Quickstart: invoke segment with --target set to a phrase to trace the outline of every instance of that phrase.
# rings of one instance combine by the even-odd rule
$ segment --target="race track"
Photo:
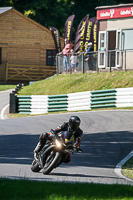
[[[9,94],[13,91],[11,90],[7,90],[5,91],[0,91],[0,119],[5,118],[7,118],[6,114],[8,114],[6,112],[2,113],[3,108],[5,108],[9,103]]]
[[[116,165],[128,154],[133,150],[133,111],[119,111],[95,111],[75,113],[61,114],[54,114],[48,115],[14,119],[0,120],[0,177],[23,178],[46,181],[59,181],[82,182],[104,183],[109,184],[119,183],[120,184],[133,184],[133,183],[125,179],[118,177],[114,172]],[[48,132],[52,128],[56,127],[63,122],[68,120],[71,115],[77,115],[82,119],[81,128],[83,129],[84,133],[81,144],[81,148],[83,149],[83,153],[76,153],[72,155],[72,159],[71,163],[67,164],[63,164],[59,167],[53,170],[51,174],[44,176],[41,172],[37,173],[33,173],[30,169],[30,165],[32,161],[33,157],[33,151],[38,141],[40,134],[45,131]]]

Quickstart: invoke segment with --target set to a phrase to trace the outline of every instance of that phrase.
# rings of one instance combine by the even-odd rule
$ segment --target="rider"
[[[81,121],[79,117],[77,116],[71,116],[69,120],[69,122],[65,122],[57,127],[56,129],[51,129],[51,132],[55,132],[53,133],[57,134],[62,131],[69,131],[73,133],[74,137],[74,146],[72,147],[76,148],[80,146],[80,143],[83,132],[80,128],[80,125]],[[45,144],[47,140],[51,140],[53,136],[53,135],[54,134],[50,133],[45,132],[40,135],[40,140],[36,147],[34,151],[34,157],[36,161],[38,157],[38,153],[41,151]],[[70,162],[71,159],[70,154],[69,154],[65,160],[64,162]]]

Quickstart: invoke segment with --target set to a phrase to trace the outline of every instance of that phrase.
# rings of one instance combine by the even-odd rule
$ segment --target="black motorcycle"
[[[58,133],[60,134],[54,134],[53,132],[53,137],[52,142],[48,141],[41,151],[39,152],[38,159],[36,160],[34,159],[32,163],[31,170],[34,172],[39,172],[42,168],[43,174],[49,174],[53,169],[57,167],[63,162],[64,162],[68,155],[68,154],[72,154],[76,149],[78,152],[82,152],[83,151],[79,148],[73,148],[73,145],[74,137],[71,132],[67,131],[63,132]]]

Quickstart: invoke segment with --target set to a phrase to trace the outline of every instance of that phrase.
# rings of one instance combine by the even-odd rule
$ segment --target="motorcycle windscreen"
[[[74,137],[71,132],[67,131],[63,131],[65,132],[62,132],[63,139],[65,143],[71,143],[74,139]]]

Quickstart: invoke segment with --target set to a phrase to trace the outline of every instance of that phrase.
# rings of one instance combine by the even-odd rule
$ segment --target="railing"
[[[74,54],[77,58],[76,68],[74,70],[71,66],[71,58],[72,54],[68,54],[69,65],[68,70],[65,70],[64,63],[63,63],[65,55],[57,55],[56,61],[57,61],[56,67],[57,69],[57,74],[66,73],[81,72],[79,73],[94,72],[98,72],[102,69],[104,69],[109,72],[116,70],[126,71],[127,70],[133,70],[133,49],[124,50],[117,50],[119,49],[113,50],[108,50],[104,49],[103,51],[91,52],[87,53],[83,52],[79,54]],[[88,57],[88,61],[87,59]]]
[[[81,72],[83,73],[91,71],[97,71],[98,67],[98,52],[94,52],[84,53],[84,52],[79,54],[73,53],[75,54],[73,55],[77,57],[76,62],[77,60],[76,64],[76,68],[73,68],[71,65],[71,57],[73,54],[68,54],[69,65],[67,69],[68,70],[65,70],[64,63],[64,57],[66,56],[62,55],[57,55],[56,59],[57,65],[56,63],[57,69],[57,74],[60,74],[66,72],[72,73],[75,72]]]
[[[95,91],[90,91],[74,93],[57,95],[36,95],[26,96],[28,95],[23,96],[17,95],[18,100],[18,112],[22,114],[40,114],[53,112],[66,111],[78,111],[95,109],[106,108],[118,108],[129,107],[133,107],[133,88],[118,88],[116,89],[103,90]]]

